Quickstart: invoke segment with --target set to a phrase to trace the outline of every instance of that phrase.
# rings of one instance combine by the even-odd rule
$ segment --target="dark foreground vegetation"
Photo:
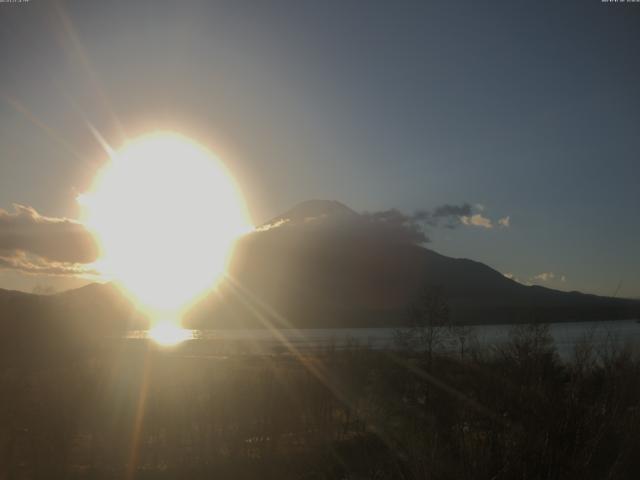
[[[485,352],[467,348],[446,356],[432,354],[430,346],[437,342],[423,329],[411,349],[394,352],[377,352],[362,347],[301,353],[288,351],[271,355],[203,356],[196,341],[168,351],[142,341],[113,341],[83,348],[51,345],[34,350],[5,341],[0,378],[0,479],[198,479],[202,478],[397,479],[636,479],[640,473],[640,361],[636,355],[612,342],[595,348],[587,342],[577,347],[572,362],[560,361],[545,325],[527,325],[514,330],[509,343]]]

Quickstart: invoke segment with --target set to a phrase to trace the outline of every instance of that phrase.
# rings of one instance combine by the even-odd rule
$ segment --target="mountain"
[[[421,293],[432,287],[440,287],[448,302],[455,321],[473,323],[513,322],[534,320],[552,321],[626,318],[634,316],[640,311],[640,302],[522,285],[481,263],[472,260],[450,258],[411,241],[416,236],[406,233],[412,226],[401,223],[393,212],[383,215],[360,215],[339,202],[314,200],[301,204],[268,222],[238,242],[229,269],[230,279],[193,309],[188,318],[190,324],[199,327],[255,326],[267,321],[280,326],[320,327],[391,326],[406,324],[410,307]]]
[[[301,203],[284,213],[274,218],[262,225],[259,229],[264,230],[277,226],[288,224],[294,224],[299,225],[308,222],[322,220],[326,222],[334,222],[353,220],[358,217],[358,214],[340,202],[327,200],[310,200]]]
[[[469,323],[517,322],[534,320],[553,321],[632,318],[640,313],[640,301],[610,298],[519,284],[486,265],[472,260],[447,257],[416,243],[416,234],[397,211],[380,214],[359,214],[339,202],[312,200],[301,204],[267,222],[237,242],[228,270],[228,278],[220,283],[217,289],[198,302],[185,317],[186,325],[196,328],[220,328],[276,326],[318,327],[400,326],[407,323],[411,306],[419,295],[432,287],[440,287],[449,305],[454,321]],[[46,329],[50,338],[71,332],[77,337],[117,335],[127,329],[145,327],[145,321],[126,297],[112,285],[93,284],[82,288],[47,296],[0,290],[0,317],[5,327],[26,332]]]

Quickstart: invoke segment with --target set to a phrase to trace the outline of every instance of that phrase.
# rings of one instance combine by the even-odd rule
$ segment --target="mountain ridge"
[[[640,302],[577,292],[565,292],[540,286],[526,286],[506,277],[490,266],[472,259],[449,257],[411,241],[404,233],[404,225],[393,221],[393,217],[359,214],[338,201],[311,200],[297,205],[238,240],[229,266],[227,279],[197,303],[185,316],[185,325],[194,328],[262,328],[265,321],[280,326],[293,326],[302,328],[400,326],[408,324],[410,307],[425,290],[435,287],[441,288],[451,308],[453,321],[463,323],[514,323],[534,320],[549,321],[631,318],[640,313]],[[93,323],[102,334],[146,326],[144,320],[131,301],[112,284],[91,284],[48,296],[0,290],[0,318],[37,325],[40,318],[71,322],[82,330],[90,329]]]

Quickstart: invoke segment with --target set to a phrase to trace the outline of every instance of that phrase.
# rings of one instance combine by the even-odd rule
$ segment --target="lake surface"
[[[335,328],[333,329],[285,329],[269,330],[265,329],[245,330],[241,329],[221,330],[192,330],[193,344],[203,346],[199,351],[214,354],[237,353],[274,353],[293,349],[302,351],[310,350],[364,346],[375,349],[387,349],[394,348],[398,328]],[[567,322],[550,324],[550,331],[560,355],[566,357],[571,355],[576,344],[588,340],[597,346],[616,344],[622,346],[629,345],[635,348],[640,348],[640,324],[635,320],[616,320],[597,322]],[[510,332],[514,326],[509,323],[499,325],[478,325],[469,327],[470,333],[467,345],[483,348],[488,348],[508,342]],[[130,332],[129,339],[147,339],[146,330]],[[452,341],[442,349],[453,349],[457,348]]]

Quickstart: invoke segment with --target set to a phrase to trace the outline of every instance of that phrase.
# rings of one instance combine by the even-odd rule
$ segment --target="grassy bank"
[[[301,354],[205,356],[187,344],[173,350],[163,350],[141,341],[99,344],[83,349],[66,349],[61,344],[46,350],[5,353],[0,371],[0,478],[136,478],[163,479],[186,478],[440,478],[444,479],[541,478],[635,478],[640,469],[640,361],[634,353],[613,343],[594,347],[587,342],[578,345],[570,362],[560,361],[545,325],[534,325],[516,328],[509,342],[495,349],[471,350],[448,356],[430,355],[423,342],[406,351],[378,352],[361,347]]]

